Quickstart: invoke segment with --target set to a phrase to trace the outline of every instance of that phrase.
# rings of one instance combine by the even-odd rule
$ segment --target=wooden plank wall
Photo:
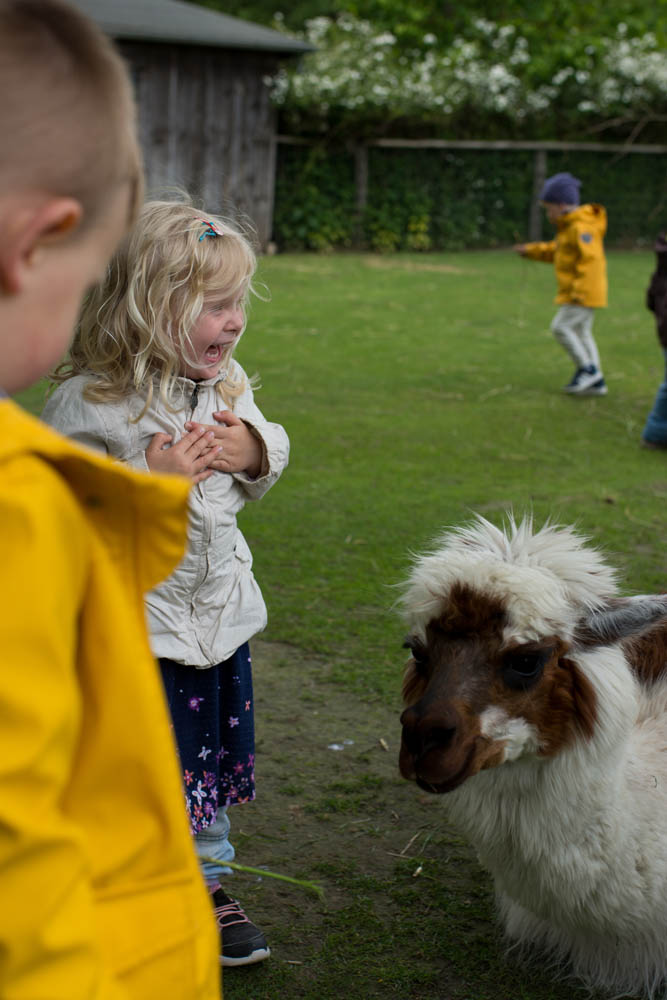
[[[276,69],[274,57],[260,53],[200,47],[127,42],[121,45],[134,79],[139,110],[139,129],[145,161],[148,195],[163,196],[176,186],[187,189],[208,211],[250,221],[262,250],[271,239],[275,164],[275,116],[263,78]]]

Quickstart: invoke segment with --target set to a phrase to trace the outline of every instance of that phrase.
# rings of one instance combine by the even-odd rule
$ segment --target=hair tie
[[[218,231],[213,223],[207,220],[202,220],[200,224],[208,228],[200,235],[199,239],[200,243],[206,236],[217,237],[223,236],[219,231]]]

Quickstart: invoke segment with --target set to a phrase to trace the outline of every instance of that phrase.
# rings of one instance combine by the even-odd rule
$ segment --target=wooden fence
[[[427,150],[534,151],[533,185],[528,232],[530,240],[540,240],[542,232],[542,214],[538,200],[539,192],[548,174],[548,152],[600,152],[613,155],[614,160],[630,155],[667,155],[667,145],[630,143],[618,144],[587,142],[487,140],[456,140],[387,138],[373,140],[363,143],[354,143],[352,147],[355,165],[356,205],[358,216],[362,217],[368,198],[369,176],[368,157],[370,148],[420,149]],[[315,140],[277,134],[275,142],[287,145],[313,145]]]

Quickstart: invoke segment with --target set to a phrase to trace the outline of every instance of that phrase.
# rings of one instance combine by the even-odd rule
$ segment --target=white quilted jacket
[[[235,519],[247,500],[260,499],[278,478],[288,462],[289,442],[283,427],[266,420],[255,403],[250,386],[234,401],[233,412],[249,426],[262,443],[264,455],[261,476],[253,480],[242,474],[217,473],[193,487],[190,493],[188,547],[183,560],[170,576],[146,596],[153,654],[203,669],[227,659],[238,647],[266,626],[266,607],[252,570],[252,555]],[[185,432],[182,424],[189,419],[214,425],[213,412],[226,409],[215,388],[218,377],[196,383],[185,377],[177,379],[173,400],[184,407],[176,412],[168,410],[155,393],[151,406],[136,424],[132,422],[145,402],[138,394],[116,403],[90,403],[83,398],[82,391],[88,376],[76,376],[61,384],[47,402],[41,418],[67,436],[139,469],[148,470],[144,453],[155,432],[171,433],[177,441]],[[236,362],[235,376],[243,374]]]

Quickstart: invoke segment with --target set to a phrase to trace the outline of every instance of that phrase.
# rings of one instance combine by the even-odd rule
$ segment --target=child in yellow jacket
[[[576,367],[573,377],[563,389],[565,393],[582,396],[606,395],[607,387],[602,373],[598,349],[593,334],[594,309],[607,306],[607,275],[603,240],[607,226],[606,208],[598,204],[580,204],[578,179],[566,172],[553,175],[546,180],[539,195],[549,220],[558,230],[553,241],[521,244],[514,247],[519,254],[529,259],[554,263],[558,288],[555,301],[560,307],[551,323],[551,331],[571,357]]]
[[[0,133],[6,139],[0,161],[0,484],[1,561],[0,591],[0,997],[15,1000],[218,1000],[221,995],[216,926],[187,828],[177,761],[160,678],[148,642],[142,596],[178,564],[185,546],[188,482],[177,477],[143,476],[69,442],[26,414],[8,398],[47,373],[67,349],[83,292],[101,277],[111,252],[135,216],[143,187],[130,84],[120,57],[101,33],[75,9],[57,0],[0,0]]]

